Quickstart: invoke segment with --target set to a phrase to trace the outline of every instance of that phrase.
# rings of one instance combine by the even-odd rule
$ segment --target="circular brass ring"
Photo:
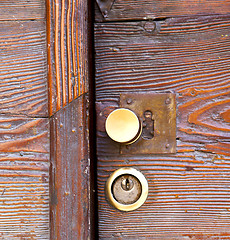
[[[110,138],[117,142],[125,144],[130,144],[136,141],[140,136],[142,132],[142,123],[134,112],[128,109],[124,108],[118,108],[110,113],[106,120],[105,124],[105,128],[107,133]]]
[[[112,173],[108,179],[106,183],[105,190],[106,196],[110,204],[116,208],[122,211],[132,211],[138,208],[146,201],[148,194],[148,183],[144,175],[139,171],[134,168],[130,168],[126,167],[125,168],[121,168]],[[140,196],[138,200],[135,202],[131,204],[122,204],[117,201],[114,197],[112,191],[112,186],[115,179],[122,175],[126,175],[124,174],[128,174],[133,176],[137,178],[139,181],[141,185],[142,191]]]

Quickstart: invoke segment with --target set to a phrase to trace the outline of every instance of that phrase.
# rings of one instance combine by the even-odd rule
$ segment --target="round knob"
[[[142,130],[142,126],[138,118],[134,112],[128,109],[122,108],[118,109],[117,109],[110,113],[106,120],[106,124],[105,125],[106,131],[110,138],[117,142],[123,143],[126,144],[130,144],[134,142],[140,137]]]

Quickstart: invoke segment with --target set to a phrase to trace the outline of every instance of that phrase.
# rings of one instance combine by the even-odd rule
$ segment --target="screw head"
[[[153,21],[147,21],[144,26],[145,31],[149,33],[152,33],[156,28],[156,23]]]
[[[131,104],[132,103],[132,99],[130,98],[129,98],[126,100],[127,104]]]
[[[103,13],[103,15],[106,19],[108,16],[108,11],[106,9]]]
[[[165,101],[165,105],[166,103],[167,105],[171,103],[171,99],[169,98],[168,97]]]

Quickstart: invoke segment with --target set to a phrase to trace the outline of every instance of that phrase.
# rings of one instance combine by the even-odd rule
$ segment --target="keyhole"
[[[147,110],[147,111],[144,112],[143,129],[143,133],[142,137],[147,140],[150,139],[152,139],[154,136],[154,122],[152,114],[152,112]]]
[[[114,199],[118,202],[122,204],[132,204],[138,200],[142,192],[142,187],[140,181],[135,176],[128,174],[123,174],[125,175],[120,175],[120,176],[116,178],[112,185],[112,188],[111,188]]]
[[[123,190],[128,191],[132,189],[134,185],[133,181],[132,180],[128,178],[124,178],[121,182],[121,186]]]

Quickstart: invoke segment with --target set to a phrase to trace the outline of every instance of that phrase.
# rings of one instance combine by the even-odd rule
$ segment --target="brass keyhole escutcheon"
[[[148,193],[148,184],[146,179],[143,174],[139,171],[133,168],[120,168],[111,174],[106,183],[106,187],[105,192],[106,192],[106,196],[110,204],[116,208],[122,211],[131,211],[136,209],[140,207],[145,201],[147,197]]]
[[[139,119],[136,114],[132,111],[128,109],[124,108],[119,108],[110,113],[106,120],[105,127],[107,133],[110,138],[117,142],[125,144],[130,144],[134,142],[140,137],[142,130],[142,125]]]

